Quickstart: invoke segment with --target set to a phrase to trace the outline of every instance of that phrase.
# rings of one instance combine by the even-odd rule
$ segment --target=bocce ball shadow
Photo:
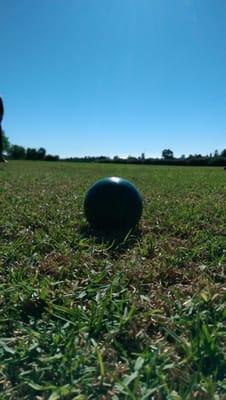
[[[130,233],[134,237],[139,236],[138,223],[142,213],[142,198],[136,187],[128,180],[116,177],[108,177],[98,181],[92,185],[85,195],[84,206],[84,210],[86,218],[89,224],[89,237],[92,233],[103,242],[114,242],[117,244],[125,242],[125,238],[129,239]]]

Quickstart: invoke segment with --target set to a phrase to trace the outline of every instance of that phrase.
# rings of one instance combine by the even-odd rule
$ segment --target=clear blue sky
[[[217,149],[221,150],[226,147],[226,0],[221,0],[0,0],[0,92],[5,104],[5,115],[3,127],[11,142],[29,147],[45,147],[49,153],[65,156],[102,155],[139,155],[143,152],[148,156],[160,156],[163,148],[171,148],[176,156],[192,153],[209,153]]]

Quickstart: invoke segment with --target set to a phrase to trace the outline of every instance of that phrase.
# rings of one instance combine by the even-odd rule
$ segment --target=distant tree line
[[[54,161],[58,161],[60,156],[56,155],[46,154],[46,149],[42,147],[38,149],[32,148],[26,148],[20,145],[12,144],[10,144],[8,137],[4,135],[3,138],[3,149],[6,154],[8,159],[19,160],[37,160]]]
[[[90,162],[105,163],[128,164],[133,164],[156,165],[163,165],[200,166],[226,166],[226,149],[220,152],[216,149],[215,152],[208,155],[195,154],[191,154],[187,156],[183,155],[179,157],[174,157],[173,151],[169,149],[163,149],[161,158],[146,158],[144,153],[141,154],[141,156],[137,157],[130,155],[126,158],[120,158],[117,154],[113,158],[105,156],[99,156],[95,157],[90,156],[80,157],[72,157],[63,159],[63,161],[72,162]]]
[[[160,158],[146,158],[144,152],[138,157],[130,155],[126,158],[122,158],[117,155],[111,158],[103,155],[99,156],[72,157],[61,159],[61,161],[72,162],[82,162],[89,163],[93,162],[100,163],[133,164],[156,165],[168,165],[213,166],[226,166],[226,149],[220,152],[217,150],[213,153],[207,155],[197,154],[191,154],[187,156],[183,155],[179,157],[174,157],[174,152],[170,149],[164,149]],[[34,160],[57,161],[61,158],[57,155],[46,154],[46,150],[42,147],[38,149],[32,148],[26,148],[22,146],[14,144],[10,144],[9,139],[3,134],[3,149],[9,159],[18,160]]]

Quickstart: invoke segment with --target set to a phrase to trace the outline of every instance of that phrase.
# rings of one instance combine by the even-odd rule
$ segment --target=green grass
[[[165,399],[174,400],[205,399],[223,399],[226,387],[224,382],[225,364],[225,336],[224,332],[225,306],[224,294],[226,249],[226,172],[221,168],[192,168],[87,164],[76,164],[37,162],[10,162],[0,168],[0,204],[1,208],[0,233],[0,399],[75,400],[104,399]],[[125,177],[135,183],[143,196],[144,210],[139,228],[127,235],[96,235],[87,226],[83,213],[83,201],[86,190],[98,178],[111,175]]]

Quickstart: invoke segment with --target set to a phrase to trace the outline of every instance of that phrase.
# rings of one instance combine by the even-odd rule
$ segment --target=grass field
[[[165,167],[34,162],[12,162],[0,166],[0,203],[1,207],[0,240],[0,399],[47,399],[51,400],[126,399],[136,400],[155,399],[183,400],[194,399],[224,399],[225,348],[224,321],[226,315],[224,294],[226,249],[226,173],[222,168]],[[143,197],[144,209],[139,228],[127,235],[96,235],[87,226],[83,213],[83,201],[86,190],[98,178],[113,175],[128,178],[137,186]]]

